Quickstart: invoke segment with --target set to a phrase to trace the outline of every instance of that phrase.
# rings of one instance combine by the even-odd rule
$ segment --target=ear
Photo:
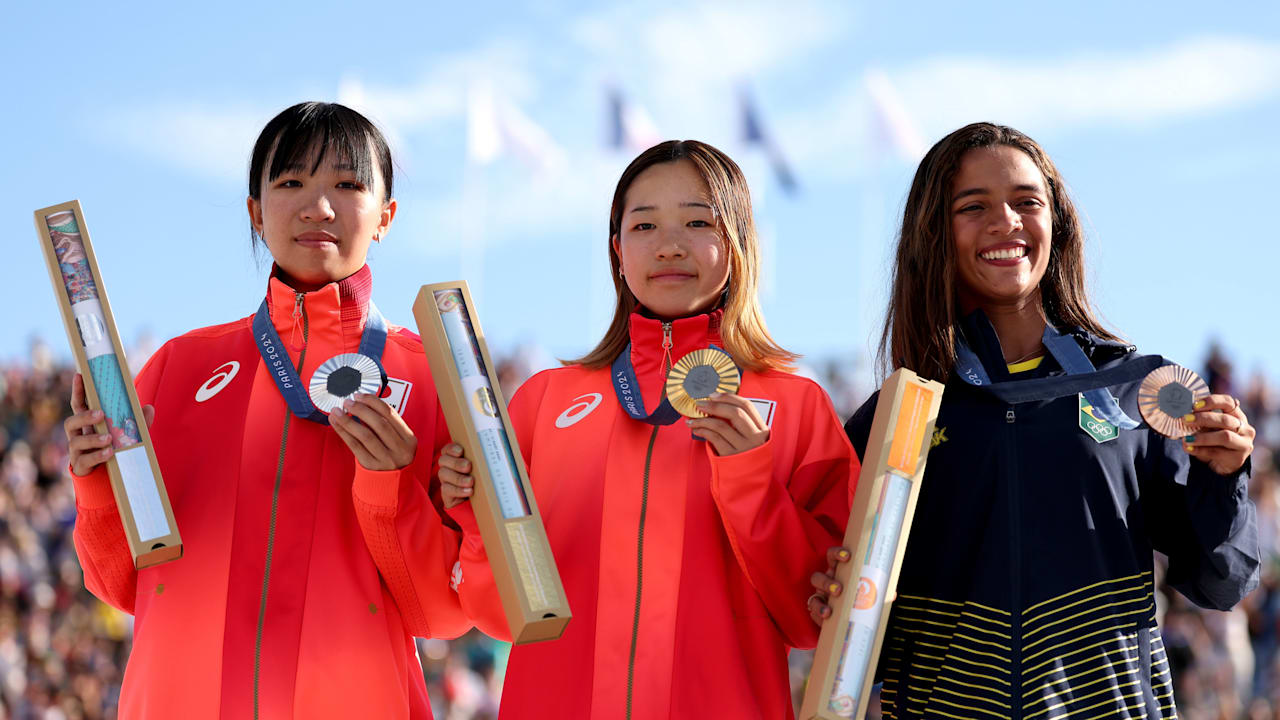
[[[381,214],[378,229],[379,236],[385,237],[391,226],[397,211],[398,206],[396,200],[392,197],[383,209]]]
[[[252,228],[257,235],[261,238],[263,229],[262,207],[261,202],[251,196],[247,196],[247,208]]]
[[[618,259],[618,263],[620,270],[622,267],[622,256],[620,250],[620,242],[619,235],[615,234],[610,237],[610,245],[614,254]]]

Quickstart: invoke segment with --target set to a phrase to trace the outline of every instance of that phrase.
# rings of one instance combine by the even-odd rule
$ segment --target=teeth
[[[1023,245],[1013,248],[989,251],[980,254],[981,258],[990,260],[999,259],[1006,259],[1021,258],[1026,255],[1026,249]]]

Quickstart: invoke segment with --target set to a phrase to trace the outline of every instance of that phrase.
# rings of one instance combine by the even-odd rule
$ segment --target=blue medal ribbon
[[[654,425],[670,425],[680,418],[680,414],[671,406],[664,393],[657,409],[651,413],[646,413],[643,400],[630,356],[632,345],[629,343],[624,350],[615,360],[612,365],[612,381],[620,405],[628,415],[634,419]]]
[[[1068,375],[1082,375],[1098,372],[1073,337],[1058,330],[1047,324],[1041,341],[1056,361]],[[1090,403],[1096,416],[1125,430],[1139,428],[1139,423],[1130,418],[1120,407],[1114,396],[1106,386],[1083,391],[1083,395]],[[956,372],[962,380],[973,386],[992,386],[990,378],[978,357],[958,335]]]
[[[271,321],[267,302],[265,298],[254,317],[252,324],[256,344],[267,368],[290,409],[297,417],[325,425],[329,424],[328,415],[317,408],[310,397],[307,385],[302,382],[298,372]],[[385,378],[385,372],[381,365],[381,357],[385,348],[387,333],[386,321],[371,300],[368,314],[358,350],[359,354],[367,356],[377,363]]]

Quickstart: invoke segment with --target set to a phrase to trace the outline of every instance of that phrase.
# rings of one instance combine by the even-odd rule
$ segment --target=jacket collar
[[[640,307],[630,315],[629,333],[631,342],[630,357],[646,408],[656,408],[664,395],[667,372],[670,366],[692,351],[704,348],[711,344],[722,345],[719,331],[723,312],[719,309],[703,314],[677,319],[668,323],[651,316]],[[667,324],[669,325],[671,346],[668,352],[664,345]]]
[[[353,353],[358,346],[368,312],[372,286],[371,270],[367,264],[348,277],[307,293],[299,293],[282,280],[279,268],[273,264],[267,295],[268,307],[273,324],[282,339],[291,349],[300,347],[302,340],[301,322],[293,316],[300,299],[305,304],[308,328],[313,332],[322,328],[335,330],[340,334],[342,349]]]

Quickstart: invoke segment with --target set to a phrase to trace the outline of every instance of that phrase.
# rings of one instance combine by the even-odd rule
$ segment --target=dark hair
[[[620,235],[627,193],[634,180],[651,166],[685,160],[690,162],[708,186],[713,212],[729,257],[730,271],[719,332],[725,349],[740,366],[755,370],[790,368],[798,356],[778,346],[767,330],[757,296],[759,269],[759,250],[747,182],[739,166],[723,152],[708,144],[693,140],[663,142],[641,153],[623,172],[615,190],[609,217],[609,256],[616,297],[615,314],[605,336],[585,357],[565,362],[595,368],[608,366],[622,353],[629,341],[629,316],[639,303],[618,271],[621,262],[613,248],[613,238]]]
[[[373,123],[356,111],[337,103],[303,102],[292,106],[279,113],[264,127],[253,148],[249,170],[249,196],[260,201],[265,170],[267,183],[275,180],[290,167],[300,167],[310,160],[312,173],[316,172],[331,149],[340,162],[350,163],[354,168],[357,179],[367,187],[373,188],[375,159],[384,184],[384,203],[392,199],[393,169],[389,147],[383,135]],[[265,167],[270,155],[270,168]]]
[[[1049,262],[1039,288],[1041,304],[1047,320],[1055,326],[1081,328],[1109,340],[1119,339],[1103,327],[1089,301],[1085,286],[1084,234],[1077,212],[1059,172],[1047,154],[1033,139],[1010,127],[982,122],[968,125],[947,135],[930,149],[918,166],[907,198],[897,245],[891,293],[880,341],[878,364],[882,374],[904,366],[928,378],[944,380],[949,377],[955,360],[957,311],[955,263],[950,217],[951,186],[965,155],[973,149],[1006,146],[1021,150],[1035,163],[1045,180],[1052,210],[1052,235]]]

